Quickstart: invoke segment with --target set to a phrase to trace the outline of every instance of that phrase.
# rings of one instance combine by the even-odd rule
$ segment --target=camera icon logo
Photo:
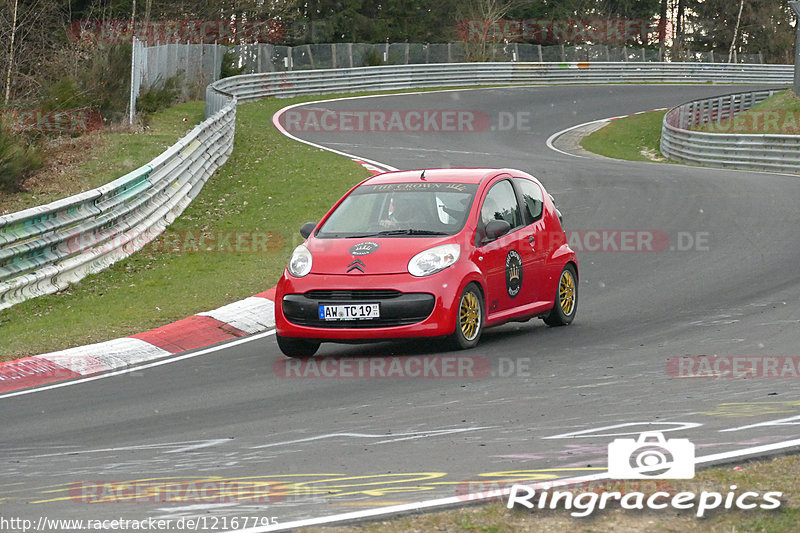
[[[666,440],[661,432],[642,432],[637,439],[616,439],[608,445],[608,474],[613,479],[690,479],[694,477],[695,463],[695,446],[687,439],[672,439]]]

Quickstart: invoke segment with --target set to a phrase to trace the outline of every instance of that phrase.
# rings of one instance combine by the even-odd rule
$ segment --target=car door
[[[479,213],[478,230],[476,234],[476,245],[486,280],[486,311],[488,321],[494,318],[502,319],[503,315],[513,313],[513,309],[525,303],[527,283],[522,256],[524,252],[521,246],[526,243],[521,238],[520,231],[524,226],[524,221],[515,191],[510,179],[502,179],[491,186],[484,198]],[[511,227],[509,232],[495,239],[491,239],[486,235],[485,226],[492,220],[505,220]]]
[[[526,284],[524,296],[526,303],[533,303],[549,299],[546,292],[542,290],[544,285],[545,267],[552,239],[547,233],[545,221],[543,216],[544,200],[542,188],[536,183],[526,178],[514,178],[514,183],[518,192],[525,226],[521,230],[520,252],[522,256],[523,270],[530,283]]]

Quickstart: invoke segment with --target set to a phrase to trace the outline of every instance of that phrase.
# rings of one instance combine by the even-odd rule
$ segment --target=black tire
[[[484,321],[484,306],[482,294],[478,287],[475,283],[471,283],[466,286],[459,299],[456,321],[456,327],[454,332],[449,339],[451,346],[457,349],[467,349],[472,348],[477,345],[483,329]]]
[[[550,311],[543,319],[546,324],[553,327],[568,325],[573,321],[577,310],[578,300],[578,282],[577,271],[573,265],[570,263],[565,266],[560,275],[555,298],[554,306]]]
[[[317,351],[319,349],[320,343],[303,339],[286,337],[281,336],[276,333],[276,339],[281,352],[288,357],[299,358],[311,358]]]

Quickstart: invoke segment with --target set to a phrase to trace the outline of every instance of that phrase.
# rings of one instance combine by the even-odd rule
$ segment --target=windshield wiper
[[[438,231],[419,229],[407,228],[409,229],[404,229],[386,230],[378,232],[355,235],[348,235],[347,238],[363,238],[379,236],[410,235],[432,235],[436,236],[441,235],[441,236],[450,235],[450,233]]]
[[[377,233],[375,235],[380,236],[387,235],[385,236],[398,235],[449,235],[449,233],[445,232],[429,230],[408,228],[410,229],[385,230]]]

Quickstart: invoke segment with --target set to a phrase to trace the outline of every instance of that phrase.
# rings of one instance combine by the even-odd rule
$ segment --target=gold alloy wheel
[[[570,271],[565,269],[562,273],[559,284],[559,301],[563,314],[568,317],[573,313],[575,305],[575,298],[576,290],[574,277]]]
[[[477,297],[474,292],[465,292],[461,299],[459,315],[459,323],[463,336],[467,341],[471,341],[475,339],[479,331],[480,323],[480,305]]]

